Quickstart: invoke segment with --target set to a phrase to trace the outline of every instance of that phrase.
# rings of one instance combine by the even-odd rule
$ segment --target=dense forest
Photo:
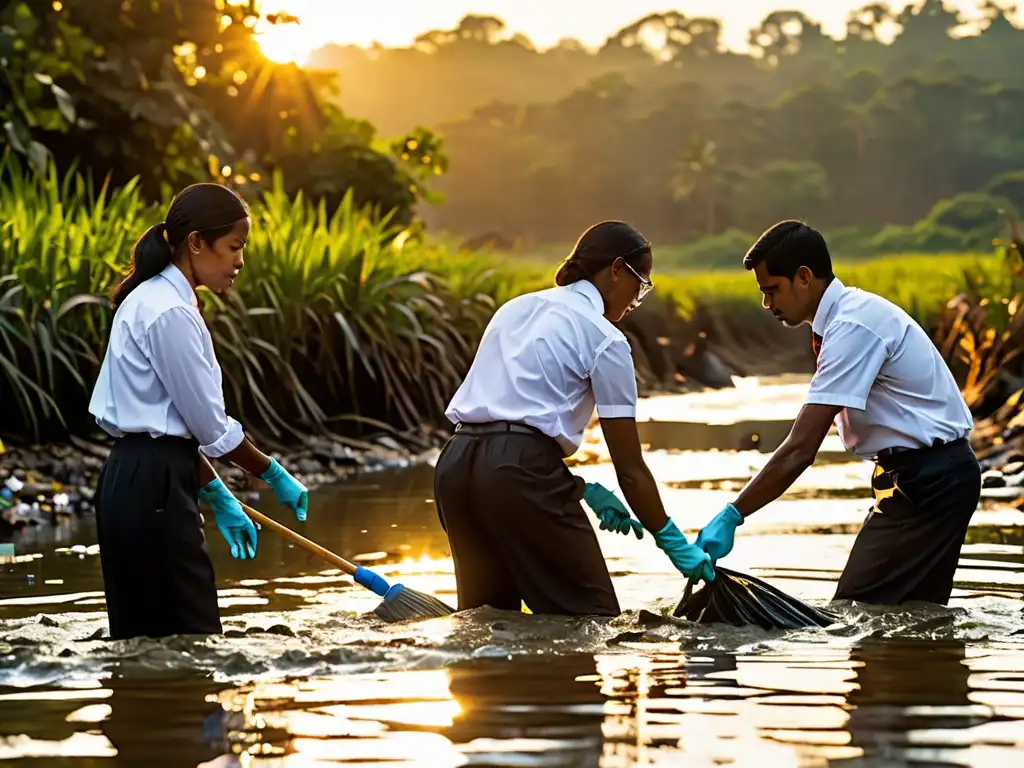
[[[166,210],[170,195],[191,181],[214,179],[234,186],[252,203],[253,228],[239,285],[224,298],[199,291],[225,377],[228,406],[262,442],[290,443],[307,437],[398,430],[425,448],[452,394],[495,307],[517,293],[549,284],[555,261],[452,252],[443,239],[422,236],[420,213],[435,230],[470,235],[493,231],[527,240],[565,243],[598,217],[631,218],[666,251],[690,252],[690,266],[735,266],[756,232],[782,216],[803,216],[826,228],[838,252],[983,248],[1024,205],[1024,145],[1018,136],[1024,105],[1014,46],[1020,34],[1002,11],[990,6],[991,24],[964,37],[957,17],[930,0],[915,14],[893,17],[880,5],[855,15],[846,41],[830,40],[801,15],[774,13],[752,36],[757,56],[722,51],[718,23],[670,14],[639,20],[592,53],[568,42],[542,53],[492,19],[467,16],[456,30],[424,33],[413,50],[327,49],[318,56],[342,73],[272,63],[260,52],[257,25],[296,23],[286,14],[264,15],[255,0],[18,0],[0,5],[0,398],[0,436],[41,441],[92,430],[86,407],[110,328],[109,290],[124,274],[132,242]],[[710,368],[707,345],[738,340],[736,371],[776,355],[759,329],[779,329],[746,279],[659,276],[657,295],[625,324],[644,388],[694,386]],[[1024,324],[1020,298],[1003,302],[999,265],[1020,277],[1019,248],[991,269],[953,273],[932,255],[867,263],[851,282],[893,297],[919,317],[935,316],[954,291],[974,334],[961,343],[961,322],[943,347],[972,360],[967,388],[996,380],[1002,354]],[[715,316],[736,318],[734,332],[716,332]],[[892,45],[881,44],[882,29],[901,31]]]
[[[831,230],[848,247],[876,251],[985,248],[1024,204],[1024,31],[1012,24],[1013,8],[984,1],[984,20],[970,25],[943,0],[927,0],[898,14],[879,2],[851,13],[844,39],[829,38],[815,21],[799,12],[777,11],[749,33],[750,53],[725,51],[719,21],[675,12],[648,16],[611,35],[596,52],[569,39],[543,52],[492,17],[467,16],[456,29],[427,31],[406,49],[329,46],[315,53],[312,67],[340,73],[340,104],[394,134],[425,124],[442,135],[451,166],[435,185],[445,201],[422,212],[434,227],[466,236],[492,232],[527,242],[566,241],[597,218],[614,217],[636,221],[650,236],[675,243],[735,229],[756,233],[783,216],[803,217]]]
[[[335,209],[350,188],[358,204],[376,205],[382,214],[393,211],[396,222],[409,224],[415,203],[430,198],[430,182],[446,165],[429,131],[412,131],[385,140],[370,121],[344,113],[337,105],[336,77],[268,61],[262,54],[254,30],[257,23],[290,24],[298,20],[285,14],[263,14],[256,0],[91,0],[72,3],[49,0],[17,0],[0,4],[0,155],[12,151],[41,170],[52,164],[60,174],[76,169],[98,184],[105,179],[117,187],[136,179],[147,200],[155,201],[191,182],[212,179],[233,185],[252,199],[268,187],[274,172],[281,174],[289,196],[301,192]]]

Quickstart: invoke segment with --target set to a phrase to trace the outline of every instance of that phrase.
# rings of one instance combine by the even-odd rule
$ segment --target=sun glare
[[[261,51],[266,58],[274,62],[283,64],[287,63],[306,64],[315,46],[307,30],[300,23],[273,24],[261,19],[253,29]]]

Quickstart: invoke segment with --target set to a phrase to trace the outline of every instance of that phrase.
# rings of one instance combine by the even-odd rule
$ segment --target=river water
[[[950,606],[877,609],[839,605],[842,621],[825,629],[782,631],[696,625],[667,618],[686,585],[647,535],[642,541],[598,531],[624,613],[613,620],[562,619],[480,610],[442,619],[387,626],[369,614],[379,600],[333,568],[264,530],[253,562],[234,562],[213,525],[207,528],[220,586],[225,636],[111,643],[99,637],[105,627],[98,556],[66,551],[96,541],[91,525],[36,533],[16,541],[17,558],[0,566],[0,758],[26,765],[215,766],[633,766],[978,766],[1022,764],[1024,740],[1024,540],[1020,513],[998,501],[985,501],[973,520]],[[860,523],[870,507],[869,464],[851,460],[832,436],[816,463],[787,495],[746,522],[725,565],[759,577],[813,604],[827,604]],[[431,497],[432,468],[427,464],[362,476],[313,493],[305,535],[404,584],[455,604],[453,569]],[[768,459],[756,450],[651,450],[647,456],[671,514],[690,536]],[[647,401],[641,418],[724,424],[734,419],[784,419],[793,417],[806,383],[791,380]],[[580,453],[593,461],[573,468],[579,475],[617,487],[598,440]],[[260,509],[289,523],[270,497]],[[707,449],[709,434],[695,427],[693,443]]]

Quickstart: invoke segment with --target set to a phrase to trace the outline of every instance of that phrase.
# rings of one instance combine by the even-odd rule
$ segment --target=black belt
[[[520,422],[496,421],[491,422],[469,423],[459,422],[455,428],[455,432],[460,434],[475,435],[513,433],[528,434],[550,437],[538,429]]]
[[[125,432],[119,437],[114,439],[115,443],[133,444],[138,442],[188,446],[198,449],[199,445],[198,441],[194,438],[189,438],[173,435],[162,435],[154,436],[147,432]]]
[[[908,459],[922,456],[931,451],[967,443],[967,438],[963,437],[948,441],[944,441],[937,439],[929,446],[918,447],[914,448],[904,447],[894,447],[881,450],[875,455],[875,463],[883,464],[891,459]]]

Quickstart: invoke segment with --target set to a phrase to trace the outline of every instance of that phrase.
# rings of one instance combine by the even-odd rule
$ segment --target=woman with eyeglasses
[[[523,601],[532,613],[615,616],[621,611],[594,530],[579,502],[586,497],[606,529],[641,538],[645,527],[679,571],[689,578],[714,579],[709,557],[686,539],[665,512],[655,480],[644,461],[636,426],[637,386],[629,342],[615,325],[651,291],[652,247],[640,232],[622,221],[604,221],[586,230],[556,273],[555,287],[515,297],[497,310],[485,330],[471,368],[445,413],[456,429],[440,454],[435,469],[435,499],[454,559],[459,611],[483,606],[518,611]],[[595,406],[623,494],[639,523],[613,498],[592,503],[592,488],[570,472],[562,459],[577,451]]]

